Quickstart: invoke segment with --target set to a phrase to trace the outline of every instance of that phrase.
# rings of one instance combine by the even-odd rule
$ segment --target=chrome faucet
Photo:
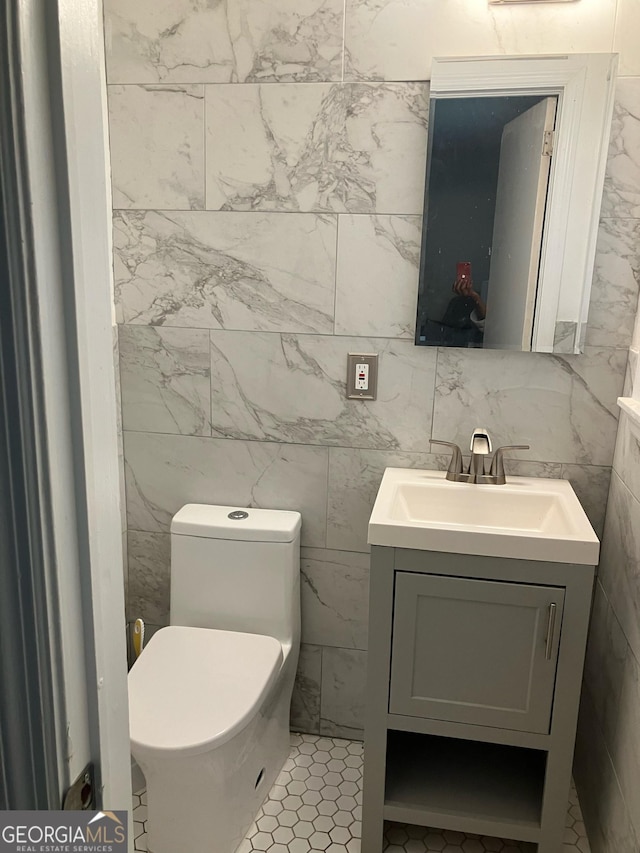
[[[476,428],[472,434],[470,445],[471,454],[467,470],[464,471],[462,453],[458,445],[451,442],[431,439],[431,443],[450,447],[452,451],[451,461],[446,475],[446,479],[456,482],[493,485],[504,485],[506,481],[504,466],[504,452],[511,450],[526,450],[530,449],[529,445],[511,445],[499,447],[495,452],[487,474],[485,461],[492,452],[492,445],[490,436],[486,428]]]
[[[492,452],[492,446],[490,437],[488,431],[484,428],[476,428],[473,432],[471,438],[470,447],[471,455],[469,463],[468,474],[472,475],[476,478],[485,475],[485,458]],[[478,479],[473,479],[468,482],[478,482]]]

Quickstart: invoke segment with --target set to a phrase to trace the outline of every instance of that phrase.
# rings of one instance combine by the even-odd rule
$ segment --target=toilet
[[[296,512],[188,504],[174,516],[171,526],[171,578],[170,625],[156,632],[129,673],[129,697],[131,752],[146,777],[148,810],[148,850],[152,853],[235,853],[289,754],[289,708],[298,658],[300,637],[300,584],[299,567],[301,515]]]

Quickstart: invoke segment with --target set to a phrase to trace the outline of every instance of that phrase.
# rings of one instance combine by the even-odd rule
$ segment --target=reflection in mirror
[[[422,258],[424,288],[419,308],[418,330],[420,342],[428,345],[507,348],[527,349],[531,339],[544,214],[551,156],[544,135],[553,130],[557,97],[541,96],[466,98],[433,101],[430,118],[432,128],[425,235]],[[526,266],[529,276],[517,275]]]
[[[611,112],[615,58],[610,55],[593,56],[440,60],[434,61],[416,336],[416,344],[427,345],[546,351],[557,351],[558,328],[568,336],[570,351],[579,351],[584,334]]]

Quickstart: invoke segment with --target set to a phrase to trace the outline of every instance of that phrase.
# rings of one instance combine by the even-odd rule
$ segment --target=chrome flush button
[[[234,520],[240,520],[248,518],[248,512],[241,510],[237,510],[229,513],[227,518]]]

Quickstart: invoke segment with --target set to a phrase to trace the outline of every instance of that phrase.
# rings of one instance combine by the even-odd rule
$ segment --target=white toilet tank
[[[284,644],[298,643],[300,630],[300,537],[301,517],[299,512],[188,504],[176,513],[171,523],[171,576],[170,621],[172,625],[213,628],[272,636]]]

